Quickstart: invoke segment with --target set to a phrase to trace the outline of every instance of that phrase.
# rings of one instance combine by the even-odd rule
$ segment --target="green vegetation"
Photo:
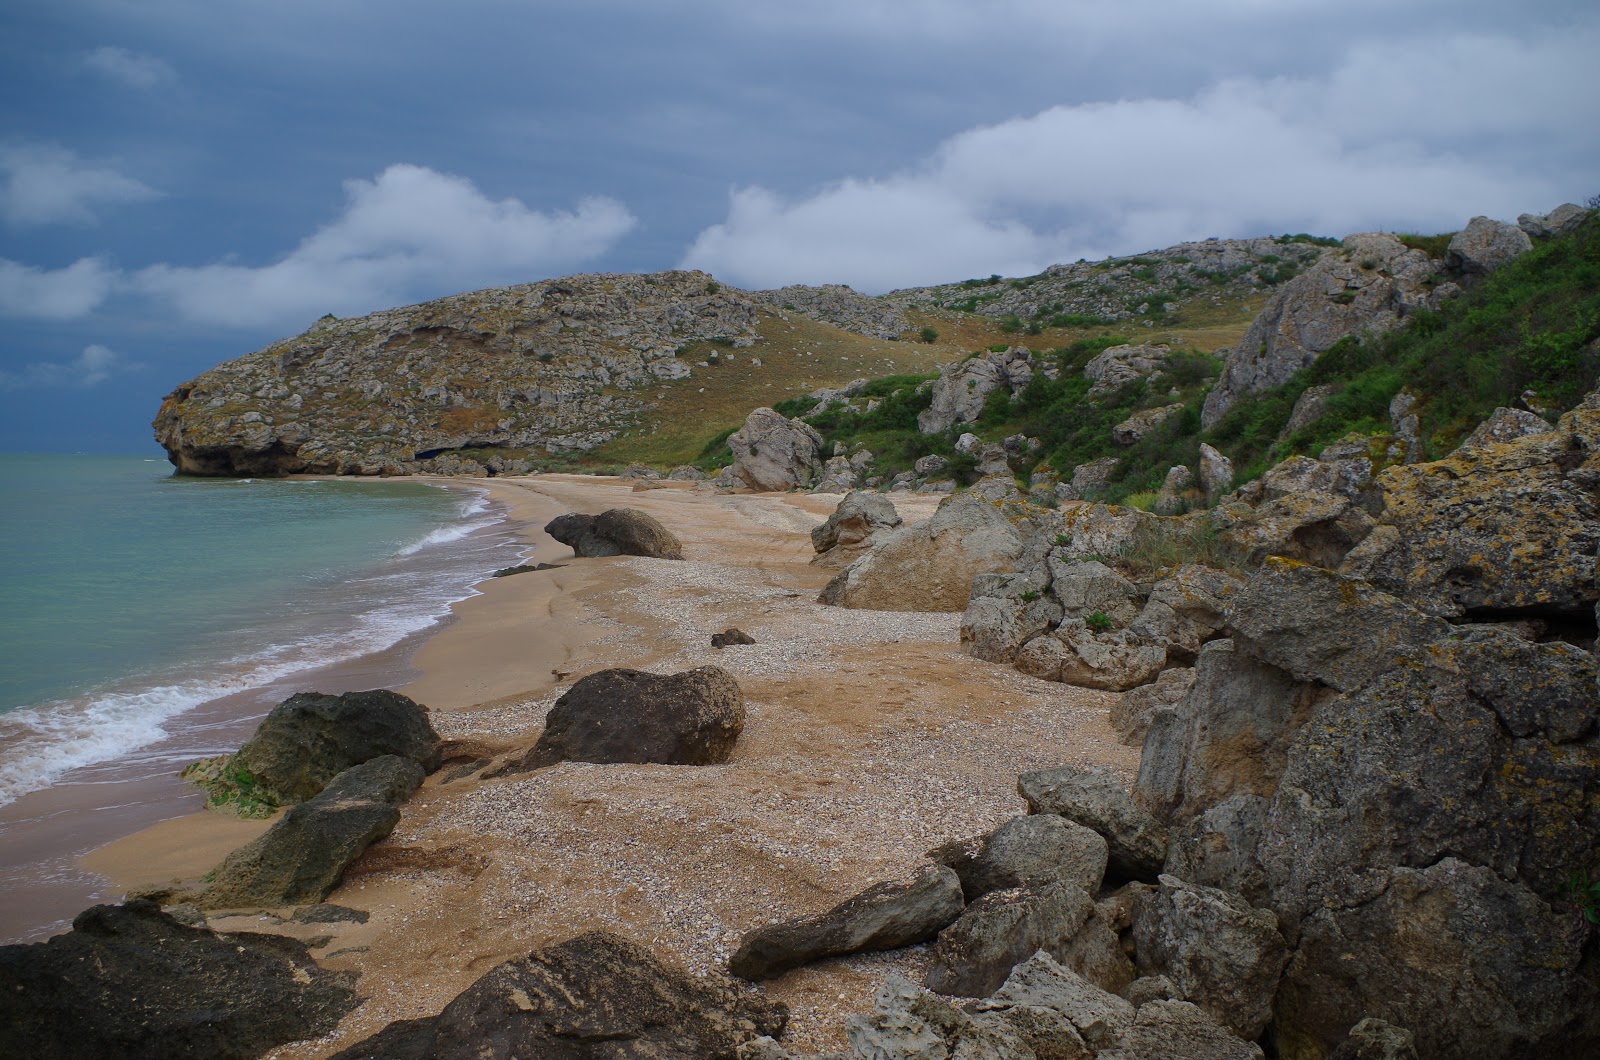
[[[1600,362],[1593,344],[1600,338],[1600,221],[1591,220],[1572,235],[1539,244],[1436,312],[1416,311],[1403,326],[1376,338],[1347,337],[1283,384],[1239,402],[1205,439],[1230,456],[1243,482],[1291,454],[1312,454],[1348,433],[1383,436],[1390,430],[1388,403],[1404,387],[1417,396],[1424,456],[1432,460],[1448,453],[1498,406],[1516,406],[1528,390],[1551,417],[1572,408],[1595,384]],[[1333,387],[1325,416],[1288,438],[1278,440],[1297,399],[1316,384]]]
[[[1439,259],[1443,258],[1449,243],[1456,233],[1445,233],[1428,236],[1410,233],[1397,233],[1396,237],[1398,241],[1408,248],[1422,251],[1433,258]]]
[[[918,333],[921,341],[926,344],[933,344],[939,339],[939,332],[933,326],[923,326]]]
[[[1195,563],[1243,574],[1252,565],[1251,558],[1243,550],[1225,540],[1207,519],[1151,520],[1141,522],[1134,530],[1127,544],[1113,560],[1127,575],[1137,580],[1152,580],[1162,572],[1181,565]]]
[[[1113,628],[1114,624],[1112,619],[1104,613],[1099,611],[1094,611],[1085,617],[1085,624],[1092,632],[1108,632]]]
[[[196,784],[207,792],[206,807],[246,819],[259,819],[271,816],[280,806],[276,796],[262,787],[252,774],[234,761],[234,756],[226,755],[197,761],[180,772],[181,778]]]
[[[1592,879],[1587,871],[1579,870],[1573,872],[1566,883],[1565,890],[1582,917],[1592,924],[1600,924],[1600,880]]]

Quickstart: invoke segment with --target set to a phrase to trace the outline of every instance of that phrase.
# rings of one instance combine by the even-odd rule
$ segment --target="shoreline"
[[[217,833],[237,840],[198,844],[195,857],[212,862],[259,831],[261,822],[244,822],[205,810],[203,793],[176,775],[180,766],[164,760],[194,761],[205,754],[191,747],[203,733],[206,744],[235,749],[249,737],[267,712],[294,692],[310,690],[338,693],[381,687],[397,689],[421,675],[412,660],[423,647],[457,620],[456,607],[473,599],[492,578],[466,585],[469,595],[453,603],[434,624],[405,635],[387,647],[281,675],[262,684],[211,698],[166,721],[167,736],[117,758],[73,768],[64,776],[0,808],[0,829],[6,837],[0,848],[0,883],[10,898],[0,916],[0,944],[40,941],[68,929],[72,917],[95,903],[113,900],[127,888],[161,881],[136,867],[128,877],[114,879],[97,868],[97,852],[150,829],[182,829],[175,822],[196,821],[203,836],[218,831],[215,821],[229,822],[234,828]],[[499,505],[481,479],[416,476],[402,479],[437,488],[477,492]],[[527,552],[526,536],[505,506],[492,530],[514,534],[522,554]]]
[[[495,964],[594,927],[613,929],[698,972],[724,962],[742,932],[757,924],[818,911],[873,883],[902,875],[936,844],[990,829],[1025,809],[1014,788],[1017,772],[1063,764],[1106,764],[1131,777],[1138,752],[1118,743],[1104,715],[1116,695],[1039,682],[960,652],[957,614],[854,611],[817,605],[814,597],[833,571],[813,566],[809,530],[838,504],[835,495],[717,495],[677,488],[633,492],[627,480],[549,475],[484,482],[525,534],[529,560],[565,562],[561,568],[487,581],[412,656],[418,676],[398,689],[428,705],[439,734],[476,758],[529,746],[556,696],[585,672],[617,665],[669,673],[712,663],[732,673],[746,695],[747,726],[728,764],[704,767],[562,765],[492,780],[436,772],[406,805],[395,832],[353,864],[327,901],[368,911],[367,924],[306,927],[251,915],[214,917],[215,930],[268,930],[316,941],[312,954],[329,968],[354,972],[365,1002],[328,1038],[281,1047],[274,1060],[323,1058],[394,1020],[431,1015]],[[764,987],[795,1013],[786,1041],[798,1047],[837,1047],[841,1012],[861,1009],[891,971],[920,977],[927,946],[819,962]],[[195,878],[215,865],[228,841],[249,839],[202,814],[179,817],[102,847],[87,862],[125,886]],[[595,512],[620,505],[645,509],[685,541],[686,560],[578,559],[533,528],[560,510]],[[733,624],[754,635],[756,645],[712,650],[708,635]],[[899,496],[908,524],[930,515],[939,497]]]

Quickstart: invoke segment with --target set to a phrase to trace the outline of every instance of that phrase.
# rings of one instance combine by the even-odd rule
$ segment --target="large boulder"
[[[1164,370],[1171,353],[1170,347],[1123,344],[1107,348],[1090,360],[1083,368],[1083,375],[1093,383],[1086,396],[1096,398],[1113,393],[1122,387],[1141,379],[1156,380]]]
[[[1372,233],[1348,236],[1339,252],[1329,254],[1279,288],[1228,356],[1218,382],[1205,400],[1201,426],[1210,430],[1242,396],[1281,384],[1346,335],[1389,330],[1418,308],[1434,308],[1455,289],[1452,285],[1434,285],[1440,264],[1422,251],[1405,248],[1392,234]]]
[[[813,529],[811,535],[814,550],[818,554],[812,561],[814,565],[843,566],[859,556],[874,543],[903,525],[903,521],[893,503],[881,494],[872,492],[852,491],[845,496],[824,523]]]
[[[968,604],[973,580],[979,574],[1016,572],[1038,565],[1049,546],[1044,510],[1012,502],[994,502],[968,492],[948,498],[930,519],[887,536],[830,581],[819,597],[821,603],[854,608],[897,611],[964,611]]]
[[[75,1060],[90,1057],[166,1060],[257,1057],[286,1042],[315,1038],[328,1033],[359,1003],[348,974],[322,970],[299,941],[278,935],[221,934],[177,923],[150,901],[132,901],[120,906],[96,906],[76,916],[72,930],[41,943],[0,947],[0,1055],[41,1060]]]
[[[1179,402],[1164,406],[1136,411],[1112,428],[1111,439],[1118,446],[1131,447],[1167,424],[1182,413],[1185,406]]]
[[[1058,815],[1095,831],[1108,843],[1108,866],[1120,877],[1154,879],[1166,859],[1167,839],[1166,828],[1132,799],[1115,773],[1105,766],[1087,767],[1063,766],[1051,769],[1026,772],[1018,777],[1017,791],[1026,801],[1031,815]]]
[[[427,773],[439,768],[442,744],[430,721],[427,708],[398,693],[384,689],[332,695],[300,692],[279,704],[268,714],[249,741],[224,763],[212,787],[215,797],[226,786],[245,787],[251,796],[271,804],[286,805],[305,801],[317,795],[334,777],[359,764],[390,754],[413,760]]]
[[[1518,227],[1533,238],[1545,238],[1556,235],[1566,234],[1575,230],[1592,214],[1592,210],[1570,203],[1565,203],[1545,215],[1521,214],[1518,219]]]
[[[788,1019],[787,1008],[737,980],[716,974],[697,976],[667,964],[639,945],[605,931],[593,931],[497,966],[456,997],[436,1016],[397,1022],[336,1055],[335,1060],[503,1060],[534,1057],[555,1060],[607,1060],[624,1057],[646,1060],[732,1060],[739,1045],[759,1037],[780,1035]]]
[[[1154,681],[1167,663],[1167,650],[1129,630],[1097,631],[1080,621],[1066,620],[1056,631],[1029,641],[1016,654],[1016,666],[1021,672],[1040,679],[1111,691],[1122,691]]]
[[[1480,216],[1471,219],[1467,226],[1453,236],[1446,250],[1446,263],[1452,268],[1462,273],[1488,274],[1532,248],[1532,243],[1527,232],[1515,225]]]
[[[1122,695],[1110,708],[1108,718],[1122,743],[1132,746],[1142,746],[1148,732],[1151,717],[1157,709],[1174,707],[1187,695],[1195,680],[1195,670],[1191,667],[1170,667],[1161,672],[1154,682],[1130,690]]]
[[[1137,900],[1132,921],[1140,975],[1165,975],[1188,1000],[1200,1006],[1241,1039],[1254,1040],[1262,1034],[1271,1019],[1273,1002],[1288,951],[1273,912],[1252,907],[1240,897],[1219,889],[1197,886],[1164,874],[1157,887],[1147,891]]]
[[[389,835],[401,817],[398,806],[416,790],[423,778],[422,768],[412,761],[392,755],[374,759],[339,774],[316,797],[292,807],[262,835],[228,855],[193,901],[204,908],[261,908],[322,901],[337,885],[347,867],[372,844]]]
[[[1043,591],[1035,577],[1025,574],[981,574],[973,579],[968,606],[963,614],[959,634],[963,650],[974,657],[993,662],[1014,663],[1018,650],[1030,640],[1056,627],[1063,617],[1063,608],[1052,594]]]
[[[607,763],[656,763],[674,765],[709,765],[727,761],[746,720],[743,694],[733,677],[718,667],[706,666],[670,676],[620,668],[600,671],[580,679],[557,700],[547,716],[544,730],[535,746],[515,768],[529,769],[564,761]]]
[[[1041,950],[1060,960],[1066,947],[1084,925],[1095,906],[1091,896],[1077,884],[1063,879],[1037,886],[988,892],[965,908],[958,919],[940,933],[926,973],[926,986],[941,994],[975,997],[987,996],[1002,985],[1014,967]]]
[[[732,474],[741,484],[762,492],[783,491],[807,487],[816,479],[821,469],[822,438],[813,427],[799,420],[790,420],[771,408],[761,407],[751,412],[742,427],[728,438],[728,444],[734,455]]]
[[[893,949],[930,939],[959,915],[964,905],[960,880],[954,871],[942,865],[927,866],[910,880],[879,883],[819,915],[757,928],[744,935],[728,966],[732,974],[753,981],[776,977],[795,967],[826,957],[868,951]]]
[[[1600,596],[1594,575],[1600,541],[1600,391],[1560,419],[1556,430],[1493,444],[1463,448],[1441,461],[1392,467],[1378,477],[1385,505],[1376,529],[1346,557],[1340,571],[1366,580],[1430,613],[1456,619],[1480,613],[1587,620]]]
[[[683,560],[683,548],[679,539],[651,515],[633,508],[619,508],[606,511],[597,516],[575,513],[567,513],[549,522],[544,529],[550,537],[573,548],[575,555],[582,557],[606,557],[624,555]]]
[[[1099,891],[1108,863],[1108,842],[1092,829],[1055,815],[1016,817],[987,834],[945,844],[928,853],[929,859],[952,868],[960,878],[963,895],[969,903],[992,891],[1039,885],[1065,879],[1090,895]]]
[[[1030,350],[1014,346],[1002,352],[990,352],[959,362],[944,365],[933,384],[931,405],[918,415],[919,430],[924,434],[940,433],[955,425],[975,422],[981,414],[989,395],[997,390],[1012,394],[1020,391],[1033,377]]]

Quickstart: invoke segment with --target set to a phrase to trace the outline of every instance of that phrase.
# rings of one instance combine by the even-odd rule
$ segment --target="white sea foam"
[[[402,565],[397,569],[377,568],[327,589],[338,596],[322,613],[333,613],[342,629],[278,627],[278,634],[291,633],[283,642],[230,658],[195,661],[185,672],[138,678],[83,695],[0,714],[0,807],[45,787],[73,769],[126,758],[171,734],[174,719],[210,700],[262,687],[293,674],[381,651],[438,623],[455,603],[478,593],[472,586],[517,547],[507,538],[485,537],[481,547],[451,558],[452,549],[437,557],[422,553],[455,543],[497,524],[502,515],[476,492],[463,500],[458,519],[396,552],[386,563]],[[201,757],[212,742],[197,725],[195,746],[177,757]],[[343,610],[351,598],[370,600],[368,608],[352,614]],[[147,756],[153,761],[166,757],[155,752]]]

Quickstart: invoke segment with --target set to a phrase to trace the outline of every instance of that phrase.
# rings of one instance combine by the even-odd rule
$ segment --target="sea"
[[[347,685],[364,657],[380,657],[435,627],[496,568],[515,564],[524,549],[481,489],[411,482],[176,478],[165,458],[139,456],[0,454],[0,887],[16,885],[33,857],[49,857],[58,876],[66,859],[106,831],[64,819],[72,813],[118,811],[131,825],[143,818],[126,802],[173,790],[173,774],[197,758],[232,751],[280,695],[344,668]],[[16,924],[0,926],[0,938],[26,934]],[[57,789],[83,789],[67,800]]]

